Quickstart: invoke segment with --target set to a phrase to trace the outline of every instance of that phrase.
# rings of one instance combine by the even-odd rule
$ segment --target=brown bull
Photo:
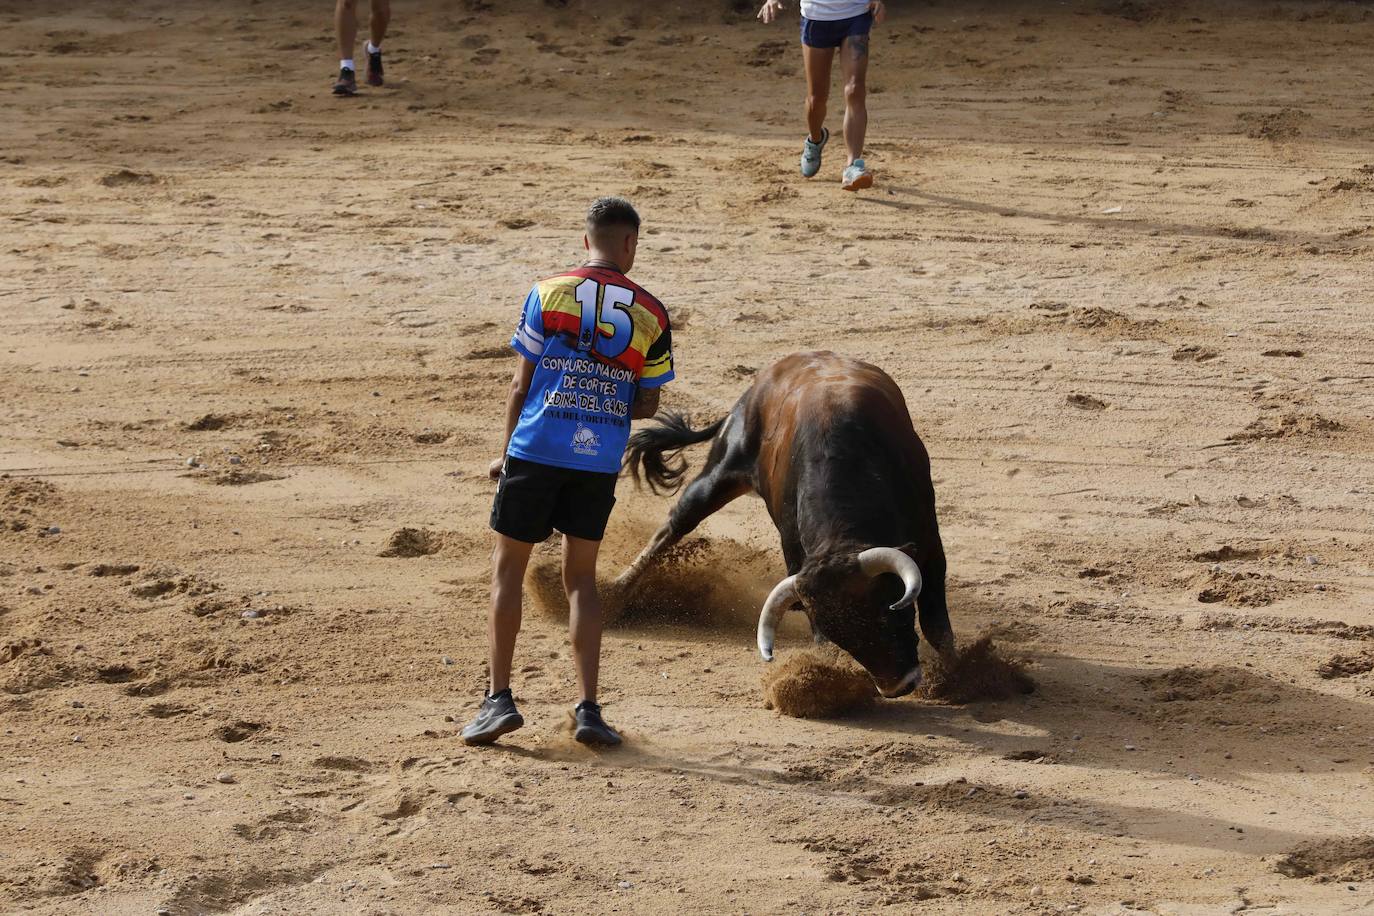
[[[776,627],[786,611],[798,607],[808,615],[815,639],[832,641],[864,665],[885,697],[909,694],[920,682],[913,603],[918,604],[921,632],[944,655],[954,649],[945,596],[946,564],[938,528],[928,454],[914,429],[901,390],[886,373],[872,365],[825,351],[789,355],[763,371],[725,418],[697,431],[679,414],[661,414],[657,424],[632,436],[626,458],[630,471],[657,492],[677,490],[687,467],[675,454],[688,445],[713,439],[706,465],[685,491],[654,538],[616,583],[625,590],[668,548],[729,502],[752,490],[762,497],[779,532],[788,575],[772,590],[760,614],[757,643],[764,660],[772,660]]]

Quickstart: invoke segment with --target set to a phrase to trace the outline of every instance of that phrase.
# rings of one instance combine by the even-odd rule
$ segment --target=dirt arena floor
[[[801,84],[795,13],[769,29],[745,3],[397,2],[386,89],[335,99],[329,2],[126,3],[0,1],[0,204],[0,911],[49,914],[718,913],[1374,913],[1374,147],[1374,8],[1367,3],[897,3],[873,39],[870,160],[879,184],[857,197],[839,191],[839,143],[815,181],[797,178]],[[762,364],[796,349],[828,347],[879,363],[901,383],[932,456],[958,635],[1027,659],[1036,693],[999,702],[882,701],[843,720],[795,720],[764,708],[751,619],[782,570],[774,532],[758,500],[741,500],[707,523],[666,584],[684,604],[675,618],[631,616],[607,636],[603,699],[628,746],[597,755],[567,737],[573,673],[562,623],[531,608],[519,650],[517,694],[530,724],[494,749],[466,750],[456,738],[484,683],[490,497],[515,316],[531,281],[579,261],[581,212],[606,191],[631,195],[647,220],[635,276],[673,310],[678,374],[665,402],[707,420],[727,409]],[[613,573],[643,544],[670,504],[624,484],[604,556]],[[806,645],[795,622],[779,646],[782,659]]]

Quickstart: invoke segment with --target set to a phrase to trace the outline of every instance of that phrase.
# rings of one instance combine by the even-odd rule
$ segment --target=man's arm
[[[521,414],[526,397],[529,391],[536,363],[520,355],[517,359],[517,365],[513,374],[506,407],[505,428],[501,456],[494,460],[489,468],[489,477],[494,480],[498,480],[505,460],[505,453]]]
[[[783,8],[783,3],[779,0],[766,0],[756,17],[765,24],[769,24],[773,22],[781,12]]]
[[[873,16],[873,21],[875,25],[884,23],[885,17],[885,4],[880,0],[873,0],[869,5],[869,9]]]
[[[660,389],[656,387],[652,388],[639,387],[631,407],[631,419],[636,420],[647,419],[653,417],[657,413],[660,401]]]

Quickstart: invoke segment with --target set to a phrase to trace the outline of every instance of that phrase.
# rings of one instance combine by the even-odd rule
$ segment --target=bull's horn
[[[858,562],[862,572],[871,577],[887,573],[895,574],[901,578],[905,587],[905,592],[901,599],[891,606],[892,611],[911,605],[920,593],[922,586],[922,577],[916,561],[903,551],[889,547],[876,547],[861,551],[858,555]]]
[[[764,661],[772,662],[776,630],[783,616],[798,599],[796,588],[796,576],[792,575],[781,580],[770,593],[761,611],[757,631],[757,643],[760,654]]]

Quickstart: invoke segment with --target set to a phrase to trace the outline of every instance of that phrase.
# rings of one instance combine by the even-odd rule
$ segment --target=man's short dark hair
[[[586,217],[586,228],[589,235],[600,235],[618,227],[638,234],[641,222],[639,215],[629,201],[622,197],[614,196],[605,196],[597,199],[591,204]]]

